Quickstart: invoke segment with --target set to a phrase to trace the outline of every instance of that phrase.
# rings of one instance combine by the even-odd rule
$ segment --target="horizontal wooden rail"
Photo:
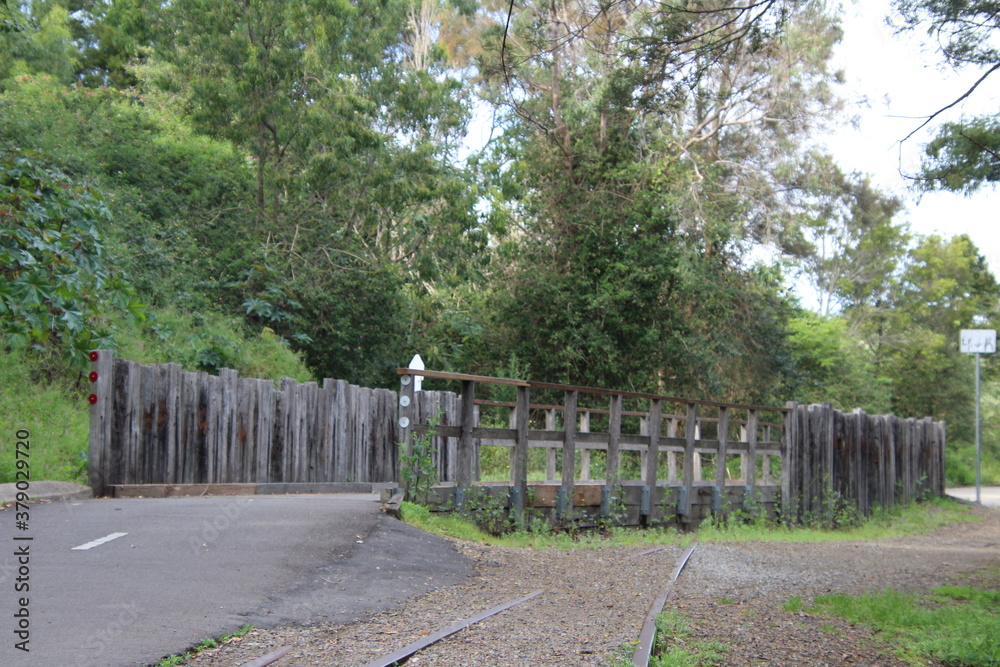
[[[744,404],[736,404],[700,399],[689,399],[651,393],[637,392],[563,384],[521,380],[505,378],[403,368],[397,368],[397,374],[405,376],[419,376],[430,378],[458,381],[469,381],[485,384],[496,384],[523,387],[533,389],[583,393],[600,395],[663,401],[686,405],[692,404],[701,406],[770,412],[785,413],[789,411],[789,407],[773,406],[763,406]]]
[[[476,399],[475,404],[488,407],[501,407],[514,408],[516,404],[511,402]],[[577,406],[577,413],[585,413],[607,415],[611,414],[610,409]],[[528,409],[550,411],[548,410],[564,411],[564,406],[544,404],[530,404]],[[649,417],[648,411],[630,411],[622,410],[622,416],[643,417]],[[698,423],[719,423],[720,419],[716,417],[698,417]],[[685,420],[685,415],[672,414],[674,415],[662,415],[663,420]],[[781,429],[782,424],[775,422],[767,422],[759,421],[758,425]],[[746,425],[748,420],[730,419],[727,423],[738,425]]]

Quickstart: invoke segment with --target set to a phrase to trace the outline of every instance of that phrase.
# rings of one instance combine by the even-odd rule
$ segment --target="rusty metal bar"
[[[291,652],[293,647],[287,646],[273,652],[250,662],[246,663],[243,667],[265,667],[275,662],[282,657]]]
[[[528,595],[479,613],[467,619],[459,621],[444,629],[422,638],[388,655],[379,658],[369,663],[364,667],[388,667],[407,658],[422,649],[469,626],[542,594],[545,590],[538,590]]]
[[[680,557],[672,574],[669,583],[661,593],[654,601],[650,608],[640,633],[639,643],[631,659],[636,667],[648,667],[656,630],[656,620],[663,608],[675,582],[697,546],[696,540],[685,551]]]

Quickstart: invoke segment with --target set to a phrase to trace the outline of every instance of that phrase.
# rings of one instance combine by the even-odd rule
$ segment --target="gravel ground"
[[[615,547],[569,551],[512,549],[453,540],[454,547],[475,562],[477,575],[464,583],[434,591],[381,614],[344,625],[325,625],[257,631],[218,649],[202,653],[188,664],[200,667],[236,667],[285,645],[295,648],[274,667],[358,667],[470,615],[541,589],[546,593],[436,643],[409,660],[407,665],[518,667],[607,664],[622,644],[635,640],[650,603],[667,583],[682,549],[675,546],[637,557],[644,547]],[[727,646],[722,665],[903,665],[873,632],[841,620],[784,611],[781,604],[796,595],[808,602],[816,594],[886,589],[924,591],[991,567],[992,575],[978,575],[978,583],[1000,587],[1000,510],[972,509],[984,521],[973,524],[957,524],[928,535],[875,542],[808,544],[700,544],[682,573],[666,606],[688,616],[692,632],[686,641],[715,640]]]

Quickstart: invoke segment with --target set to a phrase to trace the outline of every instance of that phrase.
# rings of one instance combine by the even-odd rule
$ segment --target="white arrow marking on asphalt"
[[[73,548],[70,550],[88,550],[124,536],[129,533],[112,533],[112,534]]]

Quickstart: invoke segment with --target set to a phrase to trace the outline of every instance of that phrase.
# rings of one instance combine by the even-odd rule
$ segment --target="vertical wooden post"
[[[560,518],[564,518],[572,514],[572,501],[574,494],[574,487],[576,447],[577,407],[579,394],[577,390],[565,391],[564,420],[564,436],[561,477],[561,484],[559,490],[559,500],[557,508],[557,513]],[[555,449],[550,450],[554,454]]]
[[[515,427],[516,431],[515,444],[513,449],[512,482],[512,506],[515,516],[515,521],[520,524],[523,520],[527,491],[527,483],[530,392],[528,386],[518,386],[517,391],[517,405],[515,415]]]
[[[787,411],[782,414],[781,451],[781,513],[782,521],[788,526],[798,521],[797,486],[794,482],[797,466],[798,428],[798,404],[790,400],[786,405]]]
[[[686,519],[690,519],[693,490],[694,472],[694,457],[696,442],[698,406],[694,403],[688,403],[686,415],[686,427],[685,431],[686,441],[683,463],[683,477],[684,497],[681,503],[678,503],[677,513],[681,515]]]
[[[611,487],[611,493],[615,492],[614,487],[619,483],[620,455],[620,442],[622,413],[622,397],[618,395],[612,395],[610,403],[609,438],[605,479],[606,486]]]
[[[648,487],[650,502],[650,507],[643,508],[648,516],[652,514],[652,502],[654,498],[657,481],[659,453],[658,449],[662,420],[662,405],[660,399],[651,399],[647,428],[648,442],[646,453],[646,464],[644,474],[644,486]]]
[[[177,482],[177,463],[179,443],[180,413],[180,401],[182,370],[180,364],[166,364],[166,387],[165,391],[166,413],[167,423],[166,421],[165,483],[171,484]]]
[[[713,507],[713,511],[717,512],[721,511],[721,505],[724,501],[726,492],[726,487],[728,444],[729,416],[730,410],[728,407],[721,407],[719,413],[719,417],[717,437],[718,445],[716,457],[715,484],[715,490],[718,505]]]
[[[693,462],[692,469],[694,481],[702,481],[702,467],[701,454],[696,451],[693,454]],[[701,433],[701,423],[696,421],[695,430],[695,440],[699,442],[702,438]]]
[[[581,465],[581,480],[585,481],[589,481],[591,477],[591,471],[590,467],[591,457],[591,449],[581,449],[580,453]],[[579,431],[582,433],[590,433],[590,411],[583,411],[580,415],[580,422]]]
[[[509,480],[513,483],[515,476],[515,470],[517,463],[517,451],[516,446],[509,449],[509,471],[510,469]],[[517,429],[517,417],[518,409],[516,405],[510,408],[508,414],[508,429]]]
[[[91,363],[91,372],[97,375],[91,385],[92,401],[90,409],[89,438],[89,484],[95,497],[103,496],[109,482],[109,473],[111,430],[113,411],[112,375],[114,354],[108,350],[98,350],[93,353],[97,357]],[[172,414],[168,414],[168,419],[176,417]]]
[[[461,425],[461,433],[458,443],[458,465],[456,481],[459,487],[467,487],[473,479],[475,464],[473,460],[473,445],[472,432],[475,425],[475,405],[474,401],[475,387],[475,382],[463,379],[462,383]]]
[[[740,454],[740,479],[746,486],[747,472],[747,452],[743,450]],[[748,434],[746,423],[740,425],[740,431],[739,440],[742,444],[747,442],[747,432]]]
[[[756,471],[757,449],[759,414],[757,410],[754,409],[749,411],[748,415],[747,432],[748,458],[747,474],[744,481],[752,498],[752,494],[756,491]]]
[[[546,481],[554,481],[556,477],[556,447],[546,447]],[[551,431],[556,431],[556,410],[553,408],[546,411],[546,430]]]
[[[672,482],[678,480],[677,475],[677,461],[676,452],[668,450],[667,455],[668,470],[667,468],[667,480]],[[677,438],[677,419],[672,416],[668,418],[667,433],[668,438]]]
[[[644,476],[645,484],[653,490],[657,483],[659,453],[658,448],[662,422],[662,404],[660,399],[651,399],[647,433],[649,438]]]
[[[400,379],[400,387],[397,426],[398,424],[397,441],[405,456],[412,456],[412,432],[415,425],[416,407],[414,403],[415,399],[414,384],[412,376],[402,375]],[[396,473],[396,484],[404,489],[403,464],[403,456],[397,460]]]
[[[937,494],[942,497],[945,495],[945,490],[946,436],[946,423],[943,421],[937,422],[938,434],[938,450],[937,455],[939,459],[938,467],[939,475],[937,483],[938,487]]]

